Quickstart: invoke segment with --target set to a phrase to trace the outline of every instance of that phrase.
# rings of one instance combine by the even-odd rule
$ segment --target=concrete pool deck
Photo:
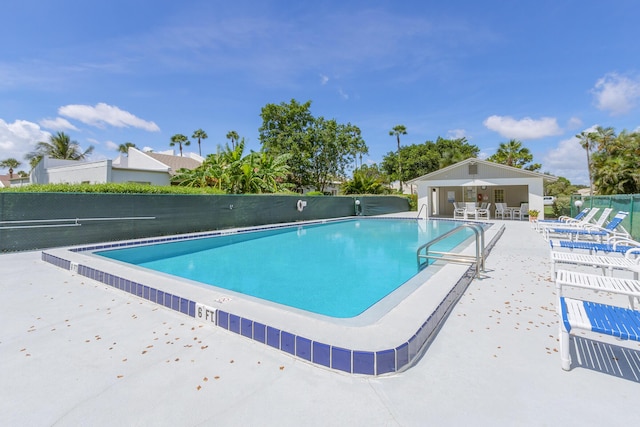
[[[487,277],[473,280],[422,358],[408,371],[384,377],[363,377],[323,369],[245,338],[44,263],[39,251],[0,255],[0,322],[0,376],[2,380],[0,412],[4,425],[376,425],[393,426],[456,425],[589,425],[601,423],[639,422],[640,417],[635,409],[640,388],[640,344],[604,338],[578,340],[587,347],[613,349],[615,364],[607,357],[579,365],[575,359],[570,372],[564,372],[559,365],[555,286],[551,280],[547,244],[526,222],[505,221],[506,230],[486,261]]]

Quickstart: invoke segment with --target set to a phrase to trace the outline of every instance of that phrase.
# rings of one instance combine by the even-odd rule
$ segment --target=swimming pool
[[[432,220],[428,222],[404,219],[386,220],[357,219],[203,238],[183,241],[94,252],[101,256],[273,302],[323,315],[339,318],[349,318],[359,315],[417,274],[416,251],[419,246],[458,226],[456,222]],[[435,250],[450,251],[473,234],[473,230],[465,230],[437,244]]]
[[[53,248],[42,251],[42,260],[93,282],[107,291],[122,292],[138,300],[142,308],[155,310],[161,307],[191,318],[202,326],[209,325],[271,347],[318,366],[351,374],[366,375],[383,375],[407,369],[418,360],[474,277],[476,270],[464,264],[438,262],[424,269],[359,315],[347,319],[323,315],[165,273],[155,272],[147,268],[94,254],[111,249],[146,247],[149,255],[168,242],[194,241],[216,236],[246,239],[255,232],[269,231],[268,235],[277,236],[282,230],[293,230],[302,236],[308,235],[315,226],[344,220],[319,220],[301,224],[277,224],[239,229],[213,231],[186,235],[167,236],[64,248]],[[485,223],[485,256],[504,232],[504,227]],[[425,235],[435,223],[413,219],[408,222],[413,224],[412,239]],[[371,221],[391,230],[397,218],[379,217],[362,219],[359,227]],[[468,239],[453,251],[467,253],[473,250],[473,239]],[[244,259],[268,258],[263,251],[258,255],[242,252]],[[369,243],[365,251],[380,255],[380,246]],[[332,233],[334,240],[347,240],[354,246],[353,238],[346,239],[339,233]],[[417,269],[416,255],[412,252],[413,267]],[[319,275],[326,276],[327,267]],[[446,221],[458,226],[458,221]],[[307,255],[305,259],[319,257]],[[370,230],[369,235],[378,235]]]

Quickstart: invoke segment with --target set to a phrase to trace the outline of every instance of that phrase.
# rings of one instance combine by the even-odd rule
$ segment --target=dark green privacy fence
[[[572,216],[576,215],[578,211],[586,207],[593,208],[612,208],[610,219],[620,211],[628,212],[629,214],[621,224],[633,237],[636,240],[640,239],[640,194],[631,194],[629,195],[592,196],[585,196],[573,195],[571,198],[571,208]],[[575,201],[581,201],[582,205],[578,208]]]
[[[0,192],[0,252],[18,251],[156,236],[269,224],[363,215],[375,215],[409,211],[408,198],[397,196],[340,196],[336,197],[276,195],[178,195],[128,194],[62,193],[20,193]]]

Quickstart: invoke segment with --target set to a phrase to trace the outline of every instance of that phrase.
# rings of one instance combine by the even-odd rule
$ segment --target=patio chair
[[[476,203],[474,202],[465,202],[465,210],[464,217],[465,219],[469,219],[474,218],[472,219],[477,219],[477,210]]]
[[[485,206],[480,208],[476,209],[476,219],[490,219],[490,209],[491,203],[486,203]]]
[[[511,210],[507,208],[506,203],[496,203],[495,206],[495,218],[498,219],[511,219]]]
[[[513,220],[518,219],[522,220],[525,216],[528,217],[529,205],[528,203],[521,203],[520,209],[513,210],[512,215],[513,213]]]
[[[453,218],[456,219],[465,219],[465,208],[463,204],[458,202],[453,202],[454,208],[454,214]]]
[[[582,227],[570,228],[543,228],[544,239],[548,241],[551,235],[564,235],[569,237],[569,240],[576,240],[581,237],[598,238],[601,242],[604,237],[620,236],[626,238],[630,238],[629,233],[621,227],[621,222],[625,219],[628,214],[628,212],[619,211],[616,215],[605,227],[599,227],[590,224],[586,224]],[[619,228],[622,228],[622,231],[615,231]]]

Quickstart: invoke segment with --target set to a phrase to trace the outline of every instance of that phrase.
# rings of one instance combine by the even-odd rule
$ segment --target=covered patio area
[[[489,211],[494,219],[496,204],[500,203],[511,209],[520,208],[523,203],[528,204],[528,209],[533,209],[540,212],[539,218],[544,218],[544,208],[543,201],[545,181],[555,181],[558,177],[512,167],[475,158],[470,158],[458,163],[414,179],[407,183],[417,186],[418,202],[418,209],[422,217],[447,217],[452,218],[454,214],[454,203],[465,203],[490,204]]]

